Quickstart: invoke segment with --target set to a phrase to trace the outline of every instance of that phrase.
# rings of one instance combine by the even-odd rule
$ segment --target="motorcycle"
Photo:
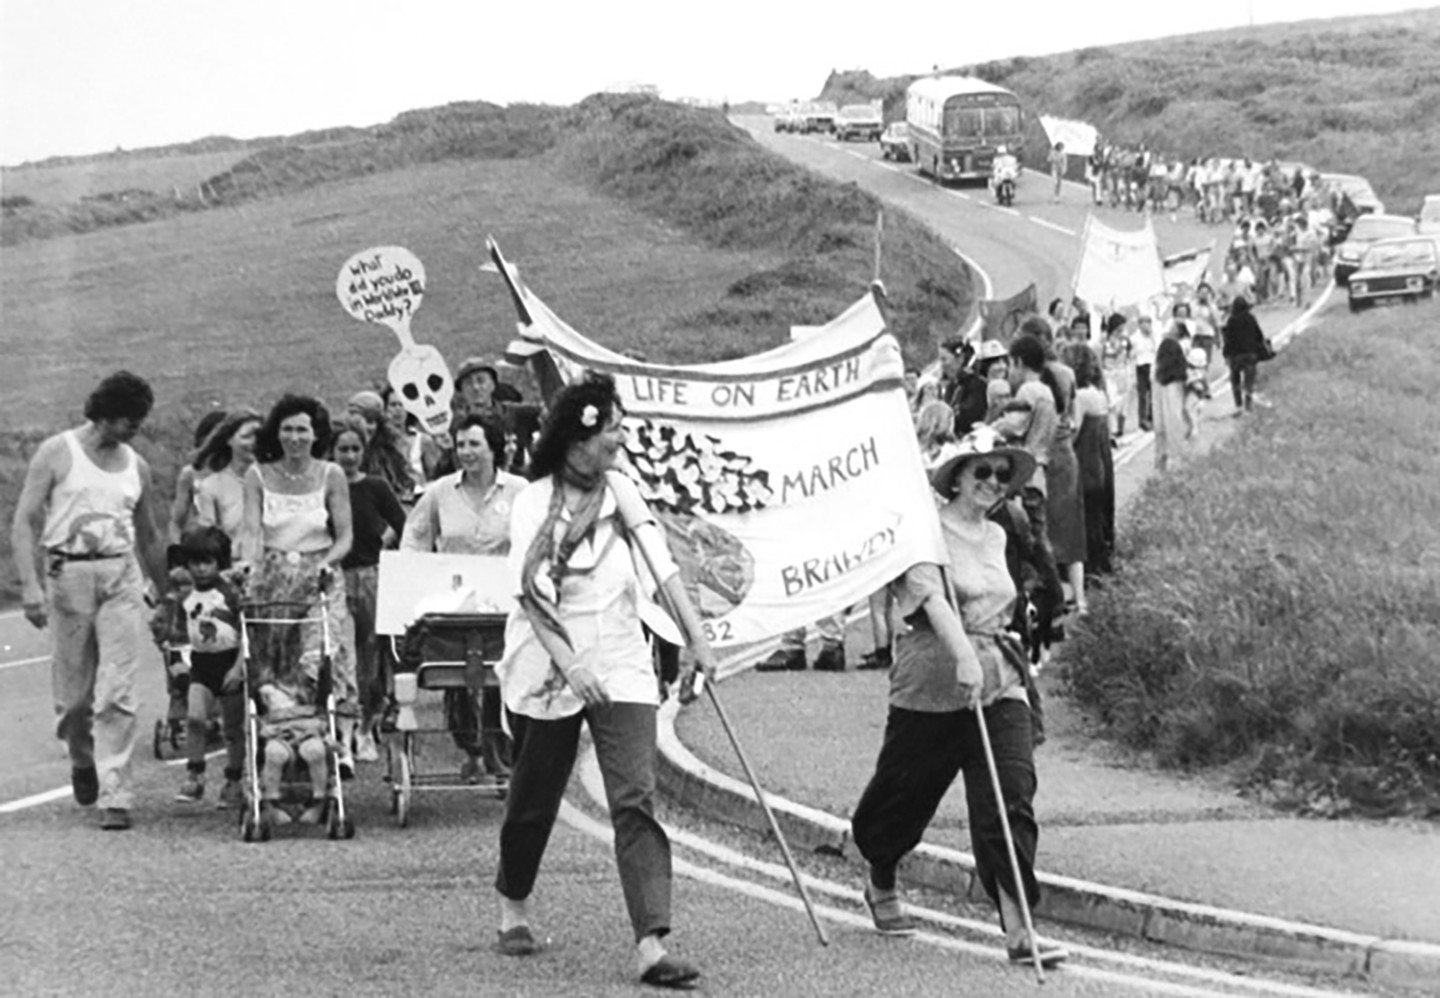
[[[1013,167],[1003,166],[997,166],[992,176],[990,185],[998,204],[1008,207],[1013,204],[1015,193],[1017,171]]]

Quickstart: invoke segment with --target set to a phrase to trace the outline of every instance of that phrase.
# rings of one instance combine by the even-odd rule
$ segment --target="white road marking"
[[[1066,235],[1072,236],[1076,234],[1075,230],[1056,224],[1035,216],[1027,216],[1028,220],[1038,225]]]
[[[846,154],[858,159],[866,161],[870,161],[870,157],[858,151],[850,149],[845,149]]]
[[[16,610],[14,611],[7,611],[0,614],[0,621],[3,621],[23,617],[23,610]]]
[[[73,793],[70,786],[65,786],[0,804],[0,814],[12,813],[43,805],[65,797]],[[185,757],[181,756],[162,762],[166,766],[176,766],[187,762]],[[216,749],[207,753],[205,758],[209,760],[224,754],[225,749]]]
[[[1133,988],[1151,994],[1206,997],[1244,993],[1285,996],[1292,998],[1334,998],[1348,994],[1268,981],[1187,964],[1148,958],[1064,941],[1074,957],[1127,968],[1131,973],[1072,962],[1055,972]],[[906,909],[929,924],[984,937],[988,941],[980,942],[922,931],[910,938],[917,942],[998,962],[1009,959],[994,941],[1003,935],[998,926],[911,904]],[[750,856],[687,831],[664,826],[671,842],[703,855],[713,861],[787,884],[792,883],[789,868]],[[675,873],[782,907],[803,912],[803,904],[793,892],[771,888],[678,858],[674,860]],[[870,932],[872,920],[862,915],[816,902],[815,894],[860,906],[863,894],[854,887],[802,873],[801,879],[812,898],[817,915],[831,922]],[[607,823],[584,813],[567,801],[562,804],[561,818],[572,827],[604,842],[613,844],[613,830]],[[580,768],[581,782],[590,798],[603,808],[606,796],[593,744],[585,749]],[[1154,975],[1188,979],[1195,984],[1157,979]],[[1211,985],[1228,989],[1215,991],[1200,985]]]
[[[44,655],[25,659],[8,662],[0,663],[0,671],[46,662],[50,661],[51,655]]]
[[[971,200],[971,196],[961,191],[951,190],[946,191],[953,196],[966,200]]]

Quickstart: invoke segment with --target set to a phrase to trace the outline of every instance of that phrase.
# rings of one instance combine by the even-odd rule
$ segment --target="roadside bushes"
[[[1284,805],[1322,814],[1419,812],[1440,808],[1440,494],[1440,411],[1431,398],[1440,369],[1440,353],[1425,312],[1366,317],[1317,329],[1285,351],[1274,375],[1284,406],[1262,414],[1204,460],[1147,484],[1119,538],[1123,571],[1107,584],[1064,652],[1068,687],[1120,739],[1178,767],[1233,764],[1243,784]]]

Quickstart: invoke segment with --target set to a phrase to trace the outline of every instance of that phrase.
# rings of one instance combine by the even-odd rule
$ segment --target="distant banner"
[[[1116,309],[1129,305],[1140,305],[1165,292],[1165,283],[1155,234],[1148,217],[1144,229],[1131,231],[1114,229],[1089,215],[1082,236],[1080,257],[1073,285],[1075,296],[1097,307]]]
[[[981,340],[998,340],[1007,344],[1016,338],[1021,323],[1028,317],[1038,313],[1038,301],[1036,285],[1032,283],[1019,293],[1004,300],[982,300],[979,304],[979,310],[983,323]]]
[[[1041,115],[1039,120],[1052,147],[1057,142],[1063,142],[1066,153],[1073,156],[1089,157],[1094,150],[1098,137],[1098,131],[1093,125],[1083,122]]]
[[[1213,239],[1209,245],[1162,258],[1162,267],[1166,288],[1173,294],[1191,291],[1206,277],[1215,246]]]
[[[862,601],[914,564],[944,557],[944,547],[904,393],[902,355],[873,297],[867,295],[826,326],[762,354],[711,364],[677,367],[635,362],[580,335],[523,286],[492,243],[491,251],[522,316],[521,340],[544,346],[562,368],[598,370],[614,376],[625,407],[629,472],[665,528],[672,553],[714,645],[746,644],[799,627]]]

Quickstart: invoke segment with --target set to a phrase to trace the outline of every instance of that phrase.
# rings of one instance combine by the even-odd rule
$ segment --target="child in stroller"
[[[291,816],[282,805],[286,768],[298,758],[305,763],[310,781],[310,796],[303,802],[299,817],[301,823],[318,824],[322,818],[329,788],[327,723],[317,705],[320,701],[314,682],[302,675],[289,685],[274,676],[258,687],[257,694],[264,709],[257,729],[264,746],[264,764],[260,779],[262,822],[271,827],[289,823]]]

